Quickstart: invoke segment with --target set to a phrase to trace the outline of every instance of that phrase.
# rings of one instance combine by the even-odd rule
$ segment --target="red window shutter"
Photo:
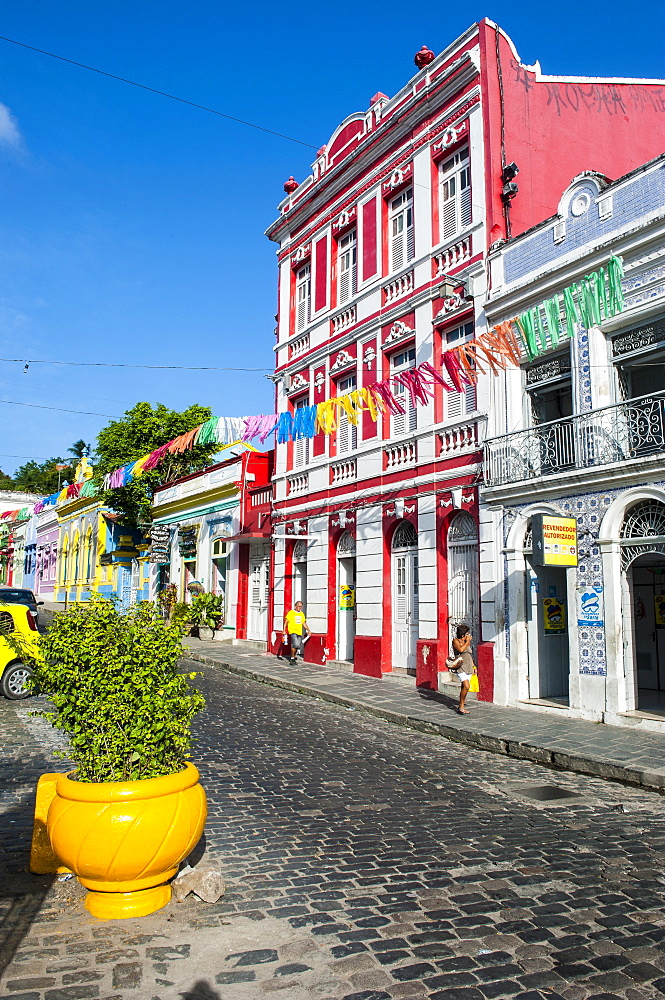
[[[316,242],[314,250],[315,264],[315,312],[325,308],[327,301],[327,237],[324,237]]]
[[[376,197],[363,204],[363,244],[362,251],[363,273],[363,281],[367,280],[377,273],[377,237],[376,214]]]

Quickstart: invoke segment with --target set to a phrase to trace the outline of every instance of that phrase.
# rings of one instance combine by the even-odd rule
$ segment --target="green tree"
[[[180,435],[203,423],[213,415],[209,408],[194,404],[180,413],[159,403],[154,406],[147,402],[139,402],[120,419],[112,422],[99,432],[96,447],[95,482],[100,486],[105,475],[130,462],[135,461]],[[102,492],[103,501],[123,516],[124,523],[132,525],[149,522],[151,506],[154,490],[163,484],[207,467],[220,447],[216,444],[195,447],[179,455],[167,454],[157,469],[147,471],[124,487]]]
[[[0,469],[0,490],[7,491],[11,491],[16,489],[14,482],[11,477],[6,474]]]
[[[15,474],[13,481],[15,490],[25,491],[45,496],[54,493],[65,479],[71,480],[72,470],[67,461],[59,457],[54,457],[42,463],[31,460],[22,465]],[[67,468],[59,471],[55,466],[64,464]]]

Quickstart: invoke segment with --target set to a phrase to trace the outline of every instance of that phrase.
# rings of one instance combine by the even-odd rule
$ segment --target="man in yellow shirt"
[[[297,601],[293,609],[286,613],[284,620],[283,633],[284,631],[284,642],[290,646],[290,665],[296,664],[296,656],[299,651],[302,656],[303,644],[303,629],[309,637],[311,633],[306,621],[306,617],[303,611],[303,605],[301,601]]]

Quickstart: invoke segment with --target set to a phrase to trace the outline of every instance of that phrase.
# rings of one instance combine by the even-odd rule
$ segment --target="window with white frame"
[[[409,189],[404,191],[390,202],[390,266],[392,272],[400,269],[413,259],[415,252],[413,214],[413,191]]]
[[[471,224],[472,219],[471,180],[468,148],[465,148],[445,161],[441,167],[441,211],[442,227],[441,240],[446,241]]]
[[[338,455],[347,454],[357,448],[357,434],[358,430],[357,425],[353,424],[349,419],[348,413],[340,406],[339,411],[336,451]],[[337,383],[337,395],[341,396],[355,390],[357,385],[356,375],[354,374],[341,379]]]
[[[299,468],[308,464],[310,455],[310,438],[300,438],[293,443],[293,468]],[[309,405],[309,401],[307,396],[303,396],[294,403],[294,411],[301,409]]]
[[[309,324],[311,309],[311,265],[307,264],[298,271],[296,277],[296,332],[302,331]]]
[[[357,279],[357,232],[353,230],[341,238],[338,243],[338,298],[340,305],[346,302],[356,293]]]
[[[445,340],[447,345],[457,345],[468,340],[473,336],[475,327],[473,321],[472,321],[447,331],[445,335]]]
[[[402,434],[414,430],[417,426],[417,411],[410,392],[404,385],[392,383],[392,391],[403,407],[406,413],[400,414],[392,414],[391,419],[391,436]],[[395,354],[391,358],[391,376],[404,371],[415,367],[415,348],[410,348]]]

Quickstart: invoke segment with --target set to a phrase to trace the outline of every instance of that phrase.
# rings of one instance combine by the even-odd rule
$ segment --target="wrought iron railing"
[[[629,400],[615,405],[538,425],[521,431],[487,440],[485,444],[484,476],[487,485],[500,485],[573,470],[624,462],[665,451],[665,391]]]

